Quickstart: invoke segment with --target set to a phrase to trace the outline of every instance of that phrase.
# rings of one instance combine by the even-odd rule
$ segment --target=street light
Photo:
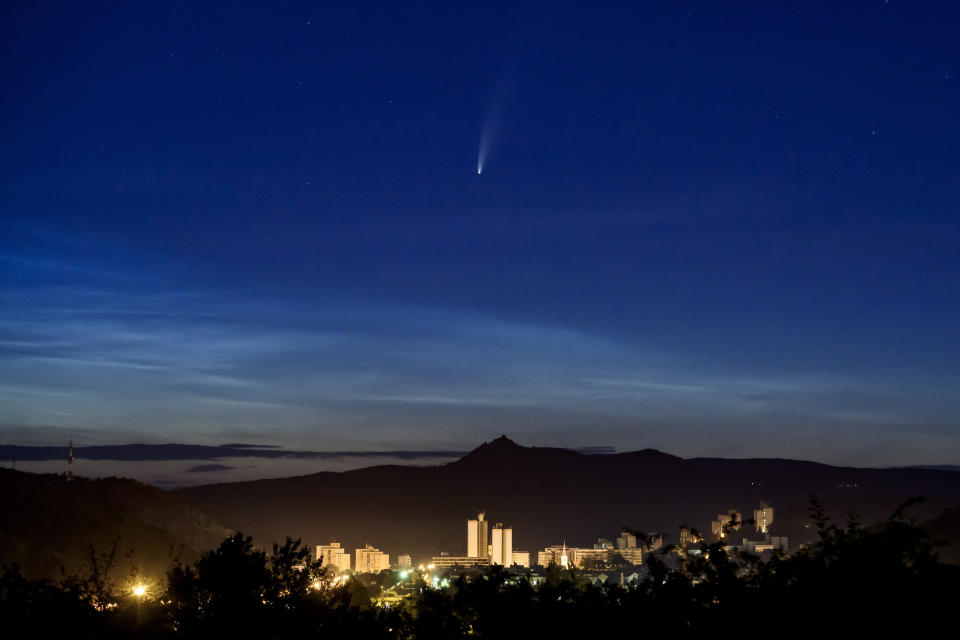
[[[132,587],[131,591],[133,595],[137,600],[137,623],[141,623],[141,611],[142,603],[147,592],[147,587],[143,582],[138,582]]]

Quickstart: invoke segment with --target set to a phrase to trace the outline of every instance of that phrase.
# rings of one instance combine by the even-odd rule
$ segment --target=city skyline
[[[698,546],[706,540],[683,526],[674,535],[661,532],[640,533],[625,527],[615,539],[598,537],[592,547],[579,547],[565,543],[535,545],[537,562],[533,563],[530,552],[515,549],[512,542],[513,529],[498,523],[488,531],[486,514],[482,511],[467,520],[466,554],[444,552],[420,559],[419,570],[429,572],[455,569],[468,572],[477,568],[499,566],[506,568],[545,568],[552,564],[565,568],[592,569],[599,572],[611,567],[636,567],[643,564],[644,555],[664,549],[668,553],[699,554]],[[740,513],[732,509],[716,518],[711,524],[712,542],[723,543],[729,552],[743,549],[753,553],[778,550],[787,553],[789,549],[787,536],[770,536],[769,529],[773,523],[773,507],[762,499],[754,512],[754,520],[745,522]],[[387,570],[402,571],[411,569],[417,557],[397,550],[382,551],[369,543],[355,549],[357,561],[351,566],[350,554],[337,540],[331,540],[328,544],[316,545],[314,557],[335,574],[352,573],[377,573]],[[750,540],[751,534],[740,529],[746,524],[752,524],[763,540]],[[390,562],[390,557],[397,557],[397,562]]]

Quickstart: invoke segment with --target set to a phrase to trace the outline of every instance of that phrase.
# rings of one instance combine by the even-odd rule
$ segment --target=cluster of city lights
[[[343,574],[332,578],[330,582],[330,586],[339,586],[347,582],[350,578],[350,574]],[[322,580],[318,578],[313,581],[310,585],[310,588],[314,590],[320,590],[324,588],[324,584]]]
[[[426,582],[435,587],[445,587],[449,586],[449,579],[441,579],[431,573],[435,568],[434,564],[425,565],[421,564],[417,568],[421,578]],[[407,580],[414,572],[412,569],[410,570],[402,570],[399,574],[401,582]]]

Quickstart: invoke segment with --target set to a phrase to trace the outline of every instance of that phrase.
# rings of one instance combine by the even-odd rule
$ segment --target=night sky
[[[314,449],[469,448],[504,432],[524,444],[662,449],[681,455],[794,457],[863,465],[958,463],[960,453],[960,3],[942,2],[826,2],[494,3],[184,3],[3,2],[0,23],[0,443],[157,442],[256,442]]]

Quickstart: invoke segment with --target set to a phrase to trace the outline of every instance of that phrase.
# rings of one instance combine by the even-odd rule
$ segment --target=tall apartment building
[[[760,506],[754,510],[754,518],[756,530],[763,534],[767,534],[770,526],[773,522],[774,515],[774,511],[772,507],[764,501],[761,501]]]
[[[467,520],[467,532],[468,536],[467,552],[467,556],[475,558],[480,557],[484,558],[488,557],[488,523],[485,519],[485,514],[481,511],[475,519]]]
[[[408,569],[412,567],[412,557],[408,554],[402,554],[398,556],[397,567],[401,569]]]
[[[346,550],[342,548],[340,543],[336,542],[332,542],[328,545],[316,545],[316,559],[322,561],[322,566],[331,568],[337,572],[349,571],[351,567],[350,555]]]
[[[509,566],[513,565],[512,529],[503,527],[502,523],[498,523],[493,527],[492,537],[491,564],[498,565]]]
[[[355,573],[377,573],[390,568],[389,556],[368,544],[362,549],[358,548],[355,553],[356,558],[355,569]]]

